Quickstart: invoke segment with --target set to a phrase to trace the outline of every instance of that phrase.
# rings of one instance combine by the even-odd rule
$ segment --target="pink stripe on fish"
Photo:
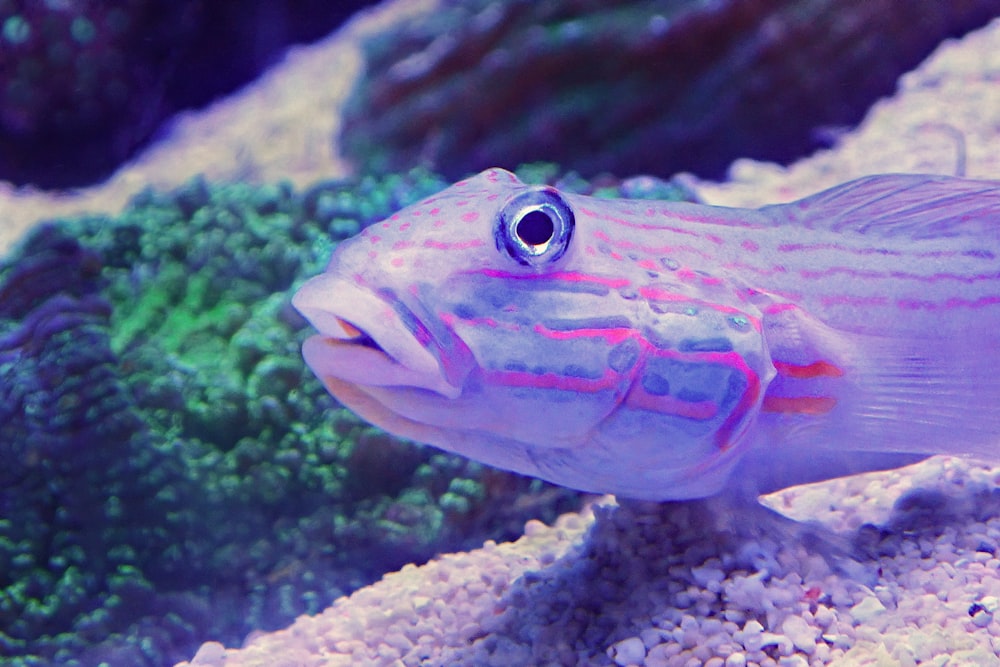
[[[532,328],[538,334],[554,340],[567,340],[577,338],[602,338],[611,345],[616,345],[631,338],[641,340],[641,336],[636,330],[628,328],[582,328],[563,331],[548,328],[541,324],[537,324]]]
[[[594,283],[603,285],[613,289],[623,288],[629,285],[630,281],[624,278],[612,278],[576,272],[556,272],[544,274],[529,274],[515,273],[492,269],[480,269],[466,272],[472,274],[478,274],[494,278],[524,281],[548,280],[570,282]]]
[[[693,246],[685,245],[645,246],[628,240],[613,238],[604,231],[598,230],[593,233],[595,237],[613,247],[628,251],[636,251],[651,255],[657,258],[677,253],[689,253],[697,255],[704,258],[710,258],[711,254]]]
[[[913,310],[943,310],[959,308],[979,309],[987,306],[1000,304],[1000,295],[987,295],[974,300],[951,297],[942,302],[938,302],[927,300],[905,299],[901,299],[896,302],[897,306],[902,309]]]
[[[620,375],[610,370],[606,371],[603,377],[595,379],[561,375],[553,372],[547,372],[538,374],[526,371],[496,370],[483,370],[483,376],[485,381],[493,384],[518,387],[528,387],[540,389],[555,389],[586,393],[595,393],[615,388],[620,383]]]
[[[893,256],[900,256],[904,254],[900,251],[883,248],[861,247],[853,247],[841,244],[833,243],[786,243],[777,245],[777,251],[782,252],[819,251],[829,251],[831,250],[864,256],[873,254]]]
[[[672,292],[662,288],[645,286],[639,288],[639,293],[645,298],[655,301],[682,303],[687,303],[700,308],[707,308],[732,315],[739,315],[745,317],[757,331],[761,331],[760,319],[734,307],[723,305],[700,299],[696,299]]]
[[[851,269],[847,267],[836,266],[820,270],[801,269],[797,274],[806,279],[824,279],[839,275],[844,275],[859,279],[872,280],[897,279],[901,280],[931,282],[942,280],[952,280],[969,284],[982,281],[991,281],[1000,280],[1000,273],[992,273],[965,275],[950,273],[916,274],[897,271],[884,271]]]
[[[443,242],[429,239],[424,241],[423,246],[429,248],[444,250],[463,250],[471,248],[481,247],[485,244],[480,240],[476,239],[454,242]]]

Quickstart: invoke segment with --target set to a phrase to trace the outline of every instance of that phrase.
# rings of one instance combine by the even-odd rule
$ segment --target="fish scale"
[[[512,173],[492,168],[397,213],[338,246],[325,272],[300,287],[292,302],[319,332],[304,343],[304,358],[334,397],[366,419],[388,431],[493,465],[579,489],[656,500],[702,497],[737,487],[754,493],[855,472],[898,466],[937,452],[997,458],[1000,422],[993,407],[1000,396],[1000,183],[938,176],[886,175],[866,177],[791,203],[744,210],[679,202],[599,199],[521,183]]]

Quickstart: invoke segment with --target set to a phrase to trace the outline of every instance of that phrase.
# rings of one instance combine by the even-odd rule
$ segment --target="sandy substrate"
[[[993,617],[1000,603],[1000,562],[995,555],[1000,518],[975,521],[974,500],[996,486],[998,473],[942,456],[904,470],[858,476],[775,495],[768,500],[789,516],[815,519],[838,531],[856,531],[864,522],[886,522],[894,499],[914,487],[941,492],[934,500],[947,506],[941,534],[916,531],[903,541],[893,535],[879,543],[895,553],[845,572],[833,572],[821,549],[807,548],[778,529],[752,539],[726,540],[686,505],[633,504],[615,509],[609,497],[595,509],[562,517],[552,528],[530,522],[520,541],[444,556],[421,567],[410,566],[340,600],[316,617],[301,617],[286,630],[250,637],[242,650],[226,650],[220,643],[206,643],[188,665],[227,667],[346,667],[354,665],[466,665],[507,667],[511,665],[783,666],[998,665],[1000,622]]]
[[[707,530],[687,506],[626,505],[566,516],[554,528],[530,523],[521,541],[443,557],[422,567],[408,567],[279,632],[251,637],[240,651],[207,642],[188,665],[310,665],[595,664],[736,667],[743,665],[1000,665],[1000,573],[1000,518],[978,515],[977,501],[997,485],[999,471],[940,457],[908,469],[787,490],[768,501],[792,518],[817,520],[835,531],[856,535],[864,522],[885,523],[895,500],[910,488],[940,490],[928,503],[947,515],[936,532],[912,528],[907,539],[866,529],[875,544],[887,544],[877,566],[846,574],[778,528],[730,540]],[[339,106],[360,66],[358,36],[432,3],[401,0],[357,20],[322,44],[298,50],[247,91],[177,121],[167,137],[103,185],[62,195],[0,188],[0,250],[37,219],[85,210],[115,212],[142,186],[170,187],[199,172],[213,179],[289,180],[301,184],[346,172],[332,149]],[[899,94],[876,105],[863,124],[836,147],[787,168],[744,161],[735,164],[727,184],[696,182],[707,202],[749,206],[789,200],[864,174],[896,171],[953,173],[1000,178],[1000,22],[956,42],[942,46],[922,67],[902,79]]]

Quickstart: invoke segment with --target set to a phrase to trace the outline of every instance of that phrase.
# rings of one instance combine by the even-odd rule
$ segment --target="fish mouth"
[[[292,305],[320,332],[303,343],[303,355],[307,363],[321,380],[331,376],[356,385],[379,387],[409,387],[426,389],[453,399],[460,394],[460,386],[447,378],[440,360],[442,352],[425,324],[390,291],[375,292],[334,274],[326,273],[307,281],[293,296]]]
[[[371,336],[361,329],[348,321],[334,315],[337,323],[346,335],[342,340],[354,345],[358,345],[379,351],[389,356],[375,341]]]

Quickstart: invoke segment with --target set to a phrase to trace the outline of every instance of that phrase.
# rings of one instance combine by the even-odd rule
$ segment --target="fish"
[[[596,198],[527,183],[498,167],[466,179],[369,227],[336,247],[325,271],[302,284],[291,303],[318,332],[303,342],[303,359],[337,401],[371,423],[391,433],[485,463],[582,491],[657,501],[703,498],[733,490],[760,493],[860,472],[894,468],[940,453],[997,460],[1000,446],[1000,182],[937,175],[885,174],[863,177],[793,202],[748,209],[683,202]]]

